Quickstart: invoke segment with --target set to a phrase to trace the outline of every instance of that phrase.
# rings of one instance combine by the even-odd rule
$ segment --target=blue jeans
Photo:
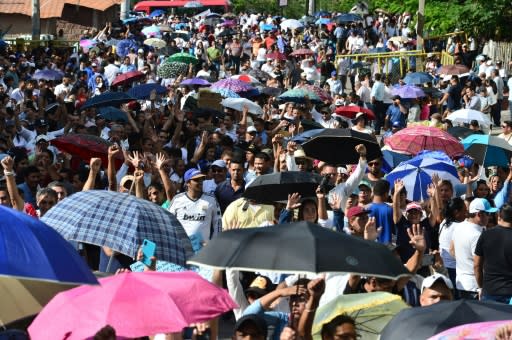
[[[510,295],[482,295],[481,300],[484,301],[492,301],[506,304],[510,304],[510,303],[512,296]]]

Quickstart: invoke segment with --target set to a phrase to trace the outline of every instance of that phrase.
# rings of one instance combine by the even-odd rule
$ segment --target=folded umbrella
[[[432,82],[434,78],[428,73],[424,72],[412,72],[407,74],[404,78],[404,82],[409,85],[421,85],[430,82]]]
[[[493,123],[488,119],[490,118],[480,111],[475,110],[471,109],[460,109],[450,113],[446,118],[454,123],[469,123],[475,119],[481,126],[489,126]]]
[[[112,87],[129,85],[130,84],[145,77],[144,73],[140,71],[129,71],[131,72],[122,73],[116,76],[110,85]]]
[[[39,220],[10,208],[0,205],[0,293],[2,297],[0,305],[0,319],[3,324],[37,313],[57,293],[80,284],[98,284],[92,272],[73,247],[57,232]]]
[[[366,146],[367,152],[367,159],[372,160],[382,157],[382,153],[376,139],[369,134],[363,133],[350,129],[325,129],[301,145],[307,156],[335,165],[342,164],[357,164],[359,160],[359,156],[354,147],[362,143]],[[337,152],[334,150],[343,150],[343,152]]]
[[[373,293],[353,294],[347,294],[339,296],[318,308],[315,315],[312,331],[313,338],[319,338],[321,335],[322,326],[340,315],[346,315],[352,317],[355,321],[355,327],[358,335],[367,340],[377,340],[381,331],[390,320],[399,312],[404,309],[408,308],[408,305],[403,301],[399,295],[383,292],[371,292]]]
[[[468,300],[459,300],[450,302],[441,302],[426,307],[405,309],[398,313],[386,326],[382,331],[380,339],[385,340],[393,340],[397,339],[408,340],[426,339],[438,333],[453,327],[469,323],[488,321],[509,320],[512,312],[512,306],[499,303]]]
[[[66,239],[101,246],[107,246],[115,251],[134,258],[144,239],[150,240],[156,244],[156,257],[161,260],[183,265],[192,251],[190,240],[182,226],[175,216],[159,206],[146,200],[140,199],[132,195],[110,191],[98,190],[91,190],[76,193],[60,202],[45,214],[43,221],[56,230]]]
[[[275,202],[286,202],[289,194],[298,193],[304,198],[316,198],[316,191],[322,179],[321,176],[309,172],[289,171],[284,172],[279,172],[258,176],[245,190],[243,197],[257,202],[263,204],[271,204]]]
[[[457,139],[441,129],[433,127],[419,126],[415,126],[400,130],[385,140],[385,143],[393,150],[406,152],[415,155],[424,150],[438,151],[442,151],[452,158],[462,155],[464,153],[464,149],[462,145]]]
[[[168,90],[164,87],[157,83],[147,83],[145,84],[141,84],[133,87],[127,91],[128,95],[129,95],[137,99],[149,99],[151,94],[154,90],[157,94],[161,95],[166,94]]]
[[[87,100],[84,104],[80,109],[85,110],[93,107],[114,106],[120,106],[121,104],[129,102],[136,99],[123,92],[111,92],[109,91],[93,97]]]
[[[464,148],[464,153],[474,158],[477,163],[485,167],[492,166],[499,166],[508,167],[512,156],[512,146],[505,139],[489,135],[474,134],[467,137],[461,141]]]
[[[263,115],[263,109],[256,103],[247,99],[243,98],[226,98],[221,101],[221,105],[225,107],[233,109],[242,112],[244,108],[246,105],[248,109],[248,112],[257,115]]]
[[[101,287],[82,286],[57,295],[36,318],[28,329],[31,339],[66,339],[70,340],[91,338],[98,331],[106,325],[112,326],[116,331],[117,336],[128,338],[136,338],[163,333],[179,332],[193,323],[208,321],[232,309],[237,307],[227,292],[192,272],[168,273],[146,272],[142,273],[125,273],[100,279]]]
[[[200,266],[215,268],[230,268],[238,270],[257,271],[268,271],[284,273],[316,273],[341,272],[375,276],[396,279],[410,274],[397,257],[383,244],[368,241],[331,230],[309,222],[298,222],[259,228],[251,228],[230,230],[222,233],[208,242],[188,263]]]
[[[422,89],[413,85],[402,85],[404,86],[400,86],[394,87],[392,89],[392,93],[393,95],[397,95],[404,99],[411,99],[423,97],[425,96],[425,94],[422,90]]]
[[[120,109],[115,107],[109,106],[105,106],[107,107],[102,107],[98,108],[98,113],[105,119],[109,121],[122,121],[126,122],[128,121],[127,117],[127,113]]]

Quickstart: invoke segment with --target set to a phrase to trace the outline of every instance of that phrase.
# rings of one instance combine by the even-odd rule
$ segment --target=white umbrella
[[[473,120],[477,120],[480,125],[486,126],[490,126],[491,122],[489,118],[483,113],[479,111],[471,109],[462,109],[451,112],[446,118],[450,120],[454,123],[469,123]]]
[[[262,115],[263,113],[263,109],[257,104],[247,99],[243,98],[226,98],[221,101],[221,105],[225,107],[233,109],[239,111],[243,111],[244,106],[248,106],[248,112],[251,113],[258,115]]]
[[[168,44],[163,40],[158,38],[148,38],[150,39],[146,39],[144,42],[145,45],[153,47],[158,49],[163,48]]]
[[[280,25],[281,29],[285,30],[288,29],[295,29],[304,27],[304,25],[299,21],[295,19],[286,19],[288,20],[284,20]]]

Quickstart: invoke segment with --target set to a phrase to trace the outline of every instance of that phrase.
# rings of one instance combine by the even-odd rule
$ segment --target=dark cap
[[[356,206],[348,209],[346,215],[349,219],[350,218],[358,216],[369,213],[369,211],[360,206]]]
[[[34,126],[37,127],[43,127],[48,126],[48,124],[46,120],[44,119],[38,119],[36,120],[35,121]]]
[[[274,285],[270,279],[268,277],[264,276],[257,276],[252,282],[249,287],[245,290],[245,294],[251,293],[255,293],[261,296],[265,295],[270,292],[274,290]]]
[[[260,152],[260,149],[254,144],[250,144],[249,146],[248,144],[246,151],[256,154]]]
[[[398,100],[396,99],[400,100],[402,98],[398,95],[394,95],[392,98],[392,100]]]
[[[236,323],[234,328],[236,332],[237,331],[241,330],[244,326],[245,324],[250,323],[251,323],[256,326],[257,329],[259,333],[258,335],[262,335],[266,340],[267,336],[267,324],[265,320],[260,316],[256,314],[248,314],[239,319]]]

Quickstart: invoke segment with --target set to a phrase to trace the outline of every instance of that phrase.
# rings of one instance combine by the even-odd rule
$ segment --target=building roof
[[[121,0],[40,0],[40,18],[45,19],[57,17],[61,17],[63,9],[65,4],[81,6],[101,11],[103,11],[116,4],[120,4]],[[20,14],[30,16],[32,16],[32,0],[0,0],[0,13],[11,14]]]

